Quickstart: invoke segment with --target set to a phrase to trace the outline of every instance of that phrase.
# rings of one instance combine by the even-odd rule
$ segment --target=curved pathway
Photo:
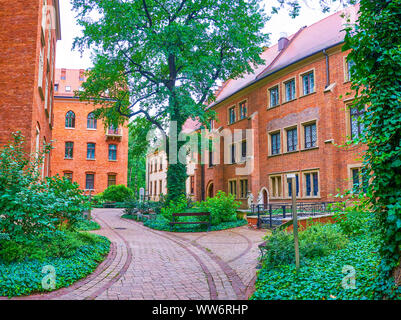
[[[114,299],[147,299],[171,299],[175,300],[202,299],[246,299],[252,291],[255,278],[259,244],[265,232],[251,229],[247,226],[228,230],[203,233],[173,233],[153,230],[143,226],[141,223],[121,218],[122,210],[118,209],[95,209],[92,214],[103,228],[94,232],[109,238],[112,242],[109,255],[93,274],[69,287],[61,289],[51,293],[30,296],[22,299]]]

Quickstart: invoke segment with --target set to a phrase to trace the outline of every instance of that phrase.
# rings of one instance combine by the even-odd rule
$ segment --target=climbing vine
[[[379,297],[390,297],[394,287],[394,271],[400,266],[401,250],[401,29],[400,25],[401,17],[401,0],[361,0],[358,20],[356,24],[347,26],[344,50],[353,49],[347,57],[355,63],[351,70],[351,89],[355,91],[355,107],[365,111],[364,116],[360,119],[364,128],[363,134],[352,142],[365,144],[367,148],[364,158],[364,170],[370,182],[366,193],[370,208],[375,217],[376,229],[380,236],[380,254],[382,258],[380,268],[380,279],[378,279],[376,291]]]

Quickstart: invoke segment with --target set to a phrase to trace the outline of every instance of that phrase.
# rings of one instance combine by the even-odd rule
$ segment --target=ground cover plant
[[[336,224],[323,225],[315,224],[300,232],[299,236],[301,263],[300,271],[296,273],[294,253],[294,241],[292,233],[277,232],[266,239],[268,249],[265,256],[262,260],[262,268],[259,273],[255,286],[256,290],[251,299],[315,299],[319,300],[342,299],[379,299],[376,289],[381,280],[379,266],[381,262],[379,251],[379,244],[380,238],[375,231],[371,216],[368,212],[358,212],[352,206],[348,211],[335,213]],[[392,285],[386,292],[387,299],[397,299],[401,297],[401,290]]]

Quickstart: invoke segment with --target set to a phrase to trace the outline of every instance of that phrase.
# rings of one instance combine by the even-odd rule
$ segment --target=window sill
[[[66,130],[75,130],[75,128],[69,127],[65,127]]]
[[[314,94],[316,94],[316,91],[313,91],[313,92],[306,94],[303,95],[298,98],[301,98],[313,95]]]
[[[296,98],[294,98],[294,99],[282,102],[281,105],[287,104],[288,103],[293,102],[298,99]]]
[[[291,154],[300,152],[300,150],[295,150],[293,151],[289,151],[282,153],[285,154]]]
[[[319,149],[319,146],[314,146],[316,147],[307,148],[300,150],[301,152],[313,150]]]
[[[88,161],[96,161],[96,159],[90,158],[85,159]]]
[[[117,160],[113,160],[109,159],[108,161],[113,162],[117,162]],[[156,171],[155,173],[157,173]]]
[[[87,128],[87,130],[92,131],[97,131],[97,129],[95,128]]]
[[[73,160],[73,158],[64,158],[64,160]]]
[[[230,126],[238,123],[244,120],[249,120],[249,117],[248,116],[242,119],[239,119],[232,123],[229,123],[226,125]]]
[[[268,159],[269,158],[280,156],[284,154],[282,153],[278,153],[280,154],[268,155]]]
[[[268,110],[274,109],[279,107],[281,104],[278,104],[274,106],[268,106],[267,109]]]

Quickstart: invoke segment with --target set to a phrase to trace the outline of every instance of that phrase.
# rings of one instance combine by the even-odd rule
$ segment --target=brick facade
[[[117,132],[106,130],[101,120],[96,120],[96,128],[91,128],[94,124],[88,124],[88,115],[97,108],[92,104],[79,101],[74,95],[74,91],[78,90],[85,79],[83,75],[83,70],[65,69],[57,69],[55,83],[57,89],[55,93],[53,143],[54,148],[51,159],[52,175],[71,176],[73,181],[78,183],[82,189],[91,189],[95,193],[103,192],[109,184],[120,184],[127,185],[128,155],[128,126],[119,127]],[[66,124],[66,115],[70,110],[75,114],[75,124],[73,128]],[[73,152],[71,160],[66,154],[66,143],[73,142]],[[87,180],[91,181],[92,173],[94,180],[94,186],[87,188]],[[110,156],[110,145],[116,145],[116,152],[112,151]],[[93,156],[88,150],[94,147]]]
[[[60,38],[59,0],[19,0],[11,3],[4,0],[0,0],[0,66],[2,71],[0,75],[0,89],[2,93],[0,99],[0,145],[4,144],[11,139],[11,133],[20,130],[27,140],[27,152],[34,152],[41,148],[44,142],[50,142],[52,137],[52,113],[53,105],[52,90],[54,78],[55,53],[56,43]],[[48,158],[43,167],[43,175],[49,175],[50,170]]]
[[[218,190],[235,193],[243,208],[247,208],[247,197],[251,192],[256,203],[291,202],[286,177],[288,173],[298,174],[298,201],[334,201],[334,195],[352,185],[352,169],[361,168],[361,156],[364,146],[353,146],[348,149],[338,147],[346,142],[351,133],[351,123],[349,105],[352,101],[352,95],[346,95],[350,90],[348,75],[347,52],[342,52],[344,34],[342,30],[345,20],[342,16],[342,12],[338,12],[308,27],[301,28],[297,33],[287,38],[280,39],[279,43],[268,48],[262,54],[265,64],[256,68],[253,74],[248,74],[239,79],[229,80],[224,83],[217,93],[216,101],[209,107],[216,112],[217,118],[213,123],[213,129],[210,137],[219,142],[221,146],[214,148],[212,166],[208,160],[208,152],[204,152],[203,165],[200,158],[194,170],[196,192],[194,196],[195,200],[202,200],[209,196],[214,196]],[[292,79],[294,84],[295,96],[287,101],[286,85]],[[345,14],[354,20],[357,10],[357,5],[345,10]],[[270,92],[277,87],[278,101],[274,106]],[[234,142],[236,163],[231,163],[231,146]],[[231,121],[230,109],[234,108],[235,120]],[[246,113],[241,116],[241,105],[246,107]],[[241,153],[244,139],[246,154]]]

